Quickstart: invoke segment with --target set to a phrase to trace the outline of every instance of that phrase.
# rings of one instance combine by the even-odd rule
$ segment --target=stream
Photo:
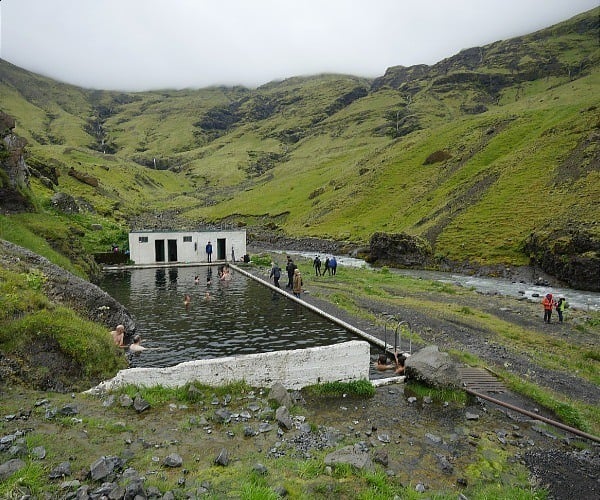
[[[392,272],[419,279],[424,279],[454,284],[473,289],[480,293],[487,294],[496,294],[526,299],[532,302],[540,302],[545,294],[551,293],[556,297],[565,297],[570,307],[581,310],[592,311],[600,311],[600,293],[579,290],[563,287],[549,285],[545,286],[532,283],[527,283],[501,278],[465,275],[456,273],[436,271],[390,268]],[[335,255],[338,266],[375,268],[361,259]],[[312,260],[318,254],[323,262],[328,254],[320,254],[313,252],[266,250],[271,253],[298,256]]]

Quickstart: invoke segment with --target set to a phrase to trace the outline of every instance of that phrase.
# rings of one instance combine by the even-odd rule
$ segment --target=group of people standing
[[[303,282],[302,275],[292,258],[288,255],[286,259],[285,271],[288,278],[286,288],[291,289],[293,294],[298,298],[302,292]],[[323,264],[318,254],[313,261],[313,266],[317,276],[324,276],[326,273],[331,276],[335,276],[337,271],[337,261],[334,256],[325,258],[324,269],[322,272]],[[281,288],[279,281],[280,281],[283,272],[277,262],[272,262],[272,267],[268,278],[273,279],[274,284],[277,288]]]
[[[544,323],[550,323],[551,321],[552,313],[554,309],[556,310],[560,324],[563,322],[563,314],[567,305],[566,301],[564,297],[559,297],[558,301],[555,301],[552,294],[548,292],[545,296],[542,301],[542,305],[544,310]]]
[[[318,254],[313,261],[313,267],[315,271],[316,276],[323,276],[327,273],[329,275],[336,275],[337,269],[337,261],[335,256],[330,257],[326,257],[324,264],[324,269],[322,272],[321,269],[323,264]]]

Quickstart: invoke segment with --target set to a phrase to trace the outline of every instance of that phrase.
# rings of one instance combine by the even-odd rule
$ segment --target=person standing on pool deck
[[[277,288],[280,288],[279,281],[279,280],[281,276],[281,270],[276,262],[272,262],[272,267],[269,278],[273,278],[274,284]]]
[[[293,286],[292,290],[294,295],[295,296],[299,298],[302,291],[302,287],[303,283],[301,274],[299,269],[296,268],[294,271],[293,282]]]
[[[209,263],[212,262],[212,245],[210,241],[209,240],[205,248],[205,249],[207,256],[207,260]]]
[[[292,288],[293,284],[294,272],[297,267],[293,261],[290,256],[287,256],[287,260],[286,267],[285,267],[288,277],[288,282],[286,286],[286,288]]]

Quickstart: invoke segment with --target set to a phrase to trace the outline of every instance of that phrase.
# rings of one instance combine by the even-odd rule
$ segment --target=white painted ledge
[[[334,345],[274,352],[253,354],[184,362],[172,367],[158,368],[132,368],[119,371],[114,378],[104,382],[86,392],[93,393],[107,392],[128,385],[150,387],[159,385],[170,388],[182,386],[191,382],[197,382],[211,386],[219,386],[243,380],[252,387],[269,387],[278,382],[288,389],[300,389],[309,385],[328,382],[346,382],[369,379],[370,355],[370,347],[367,341],[357,340]]]

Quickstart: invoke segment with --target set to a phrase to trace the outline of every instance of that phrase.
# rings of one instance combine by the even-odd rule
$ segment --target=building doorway
[[[169,239],[168,242],[168,261],[170,262],[174,262],[178,260],[177,255],[177,240]]]
[[[226,260],[226,239],[224,238],[217,238],[217,260]]]
[[[165,253],[164,240],[160,239],[162,240],[155,240],[155,261],[158,262],[164,262],[165,260]]]

